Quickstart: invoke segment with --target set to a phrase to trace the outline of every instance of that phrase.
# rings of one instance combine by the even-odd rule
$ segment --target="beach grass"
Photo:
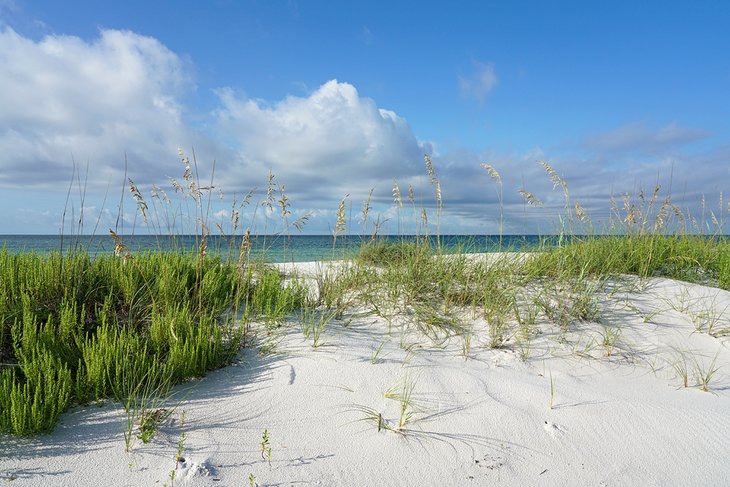
[[[387,241],[376,237],[381,220],[369,218],[375,228],[372,239],[366,239],[370,195],[364,205],[361,246],[347,262],[320,264],[311,283],[250,258],[251,229],[240,226],[238,210],[250,201],[250,195],[232,206],[229,234],[243,237],[235,259],[208,252],[205,193],[212,190],[195,179],[190,160],[183,156],[184,184],[173,183],[188,199],[192,220],[200,221],[193,247],[132,254],[117,231],[109,231],[116,247],[113,255],[91,256],[82,249],[46,255],[0,251],[0,431],[22,436],[52,431],[61,413],[74,404],[82,405],[111,398],[123,404],[128,417],[125,435],[129,446],[133,427],[161,404],[170,387],[229,363],[259,327],[270,337],[291,322],[297,323],[315,348],[322,344],[324,330],[355,312],[377,316],[388,322],[388,333],[401,332],[401,342],[411,355],[405,335],[413,332],[440,345],[453,338],[461,339],[464,358],[468,358],[476,340],[475,319],[487,325],[483,343],[492,348],[515,347],[524,361],[529,359],[538,321],[544,318],[564,336],[579,322],[601,322],[603,311],[599,299],[611,279],[630,274],[643,279],[661,276],[730,290],[730,242],[718,233],[697,235],[667,197],[660,206],[656,190],[650,197],[640,195],[636,204],[627,196],[613,206],[611,227],[595,233],[580,204],[572,202],[567,183],[547,163],[542,166],[565,200],[556,241],[549,239],[526,256],[501,248],[504,213],[500,208],[500,253],[473,257],[463,248],[445,249],[440,234],[444,198],[432,161],[426,157],[427,175],[435,193],[436,235],[429,235],[428,211],[422,207],[419,215],[411,187],[408,192],[418,234]],[[137,212],[150,232],[176,233],[176,209],[156,190],[148,205],[137,185],[129,181]],[[273,214],[278,189],[282,233],[288,234],[292,226],[300,229],[306,217],[290,222],[289,198],[270,173],[262,214]],[[714,336],[727,333],[718,311],[711,307],[695,313],[696,330]],[[348,234],[347,195],[339,201],[332,239],[332,257],[337,258],[338,238]],[[402,403],[399,430],[413,420],[412,382],[405,381],[397,399]],[[617,350],[622,330],[606,326],[599,342],[608,357]],[[718,366],[695,361],[695,374],[699,387],[707,391]],[[501,176],[492,166],[486,165],[487,176],[496,184],[500,205],[504,198]],[[398,229],[403,228],[403,202],[397,182],[393,190],[398,214]],[[672,365],[687,387],[687,362],[683,355]],[[366,417],[383,427],[382,415],[368,409]],[[536,197],[522,188],[521,193],[531,205],[538,205]],[[377,365],[384,341],[374,350],[371,362]],[[576,228],[591,229],[591,234],[579,234]],[[551,407],[555,388],[551,378]]]

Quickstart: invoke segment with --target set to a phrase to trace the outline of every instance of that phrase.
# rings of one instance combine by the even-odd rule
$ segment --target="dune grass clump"
[[[423,243],[416,242],[405,239],[401,241],[390,242],[380,239],[365,241],[360,247],[356,258],[359,263],[367,265],[383,266],[395,262],[404,262],[408,260],[416,259],[419,255],[423,257],[432,255],[432,249]]]
[[[256,284],[250,285],[250,292],[245,299],[245,306],[246,320],[256,319],[262,321],[268,329],[278,328],[282,324],[285,317],[304,306],[309,291],[302,283],[295,279],[291,282],[286,283],[283,276],[279,271],[264,266],[253,275],[250,271],[247,275],[250,280],[254,280]]]
[[[375,238],[363,242],[353,262],[347,266],[362,278],[348,282],[347,290],[331,294],[351,297],[341,302],[340,309],[361,306],[387,321],[390,331],[393,323],[417,331],[439,345],[452,337],[461,339],[463,356],[469,357],[475,336],[474,319],[483,320],[487,335],[475,338],[490,348],[516,346],[524,359],[529,358],[532,339],[541,332],[536,323],[544,317],[561,331],[559,340],[569,339],[567,333],[576,330],[573,324],[590,322],[603,324],[603,332],[598,343],[610,358],[619,347],[620,329],[604,326],[604,308],[612,295],[612,283],[626,275],[638,276],[642,282],[651,277],[661,276],[728,289],[730,262],[730,243],[722,234],[723,200],[718,218],[712,214],[716,228],[713,233],[706,222],[701,222],[672,203],[670,197],[661,198],[659,185],[651,194],[623,195],[613,199],[608,224],[598,231],[582,204],[573,200],[566,180],[547,162],[539,162],[554,187],[562,196],[563,208],[557,219],[556,235],[543,238],[541,244],[527,255],[504,253],[481,257],[470,256],[461,250],[444,247],[438,228],[444,200],[432,161],[426,158],[428,180],[435,189],[436,235],[429,235],[429,210],[413,208],[414,222],[418,234],[393,240]],[[719,324],[722,312],[696,312],[696,326],[714,336],[727,335],[727,328]],[[487,174],[496,186],[500,207],[503,200],[502,177],[491,164],[482,164]],[[399,232],[403,227],[403,198],[397,181],[393,188],[394,208],[397,213]],[[527,206],[541,207],[542,203],[538,197],[521,188]],[[317,274],[321,289],[337,287],[323,274]],[[500,208],[500,244],[505,212]]]
[[[566,275],[587,275],[600,276],[622,274],[629,274],[641,277],[663,276],[690,282],[706,283],[730,290],[730,277],[728,263],[729,242],[722,238],[699,235],[678,234],[680,235],[602,235],[574,237],[561,246],[544,248],[527,264],[526,271],[533,274],[555,276],[559,273]]]
[[[197,253],[156,252],[138,255],[126,260],[112,256],[99,256],[93,259],[81,253],[62,255],[11,254],[3,250],[0,254],[0,363],[5,364],[0,373],[0,430],[18,435],[27,435],[51,431],[61,413],[72,403],[84,404],[110,397],[126,404],[142,382],[147,390],[160,390],[224,365],[233,358],[242,343],[245,328],[234,323],[236,308],[248,303],[253,314],[277,315],[300,305],[297,292],[284,287],[276,275],[265,271],[257,282],[252,273],[241,273],[235,263],[224,262],[214,257],[201,258]]]

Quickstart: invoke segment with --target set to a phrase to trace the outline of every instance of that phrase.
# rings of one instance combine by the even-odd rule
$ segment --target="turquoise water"
[[[299,235],[290,237],[278,236],[262,236],[252,237],[252,257],[262,257],[271,262],[296,262],[342,258],[353,254],[360,246],[364,239],[358,236],[339,236],[333,253],[333,238],[329,235]],[[115,244],[109,236],[66,236],[62,238],[58,235],[0,235],[0,245],[10,253],[24,252],[49,253],[53,251],[58,252],[63,247],[64,253],[73,249],[82,249],[92,255],[111,254]],[[501,250],[526,250],[537,245],[542,237],[533,235],[503,236],[501,248],[499,242],[499,236],[489,235],[449,235],[441,237],[441,245],[447,252],[459,248],[465,252],[493,252]],[[155,250],[197,250],[198,244],[195,236],[163,236],[136,235],[123,237],[124,242],[132,252]],[[210,236],[208,240],[208,254],[237,257],[242,237]],[[414,241],[420,237],[414,236],[380,236],[379,240],[388,242],[407,241]],[[436,246],[436,239],[431,237],[431,244]]]

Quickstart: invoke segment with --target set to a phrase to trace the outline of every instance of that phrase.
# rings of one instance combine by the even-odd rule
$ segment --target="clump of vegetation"
[[[147,253],[131,253],[120,234],[110,230],[115,255],[91,256],[82,249],[49,255],[0,253],[0,430],[22,436],[51,431],[61,413],[71,405],[113,398],[122,403],[129,418],[125,434],[128,448],[137,424],[141,441],[150,440],[159,424],[154,412],[164,410],[163,401],[171,386],[228,363],[246,342],[255,321],[270,338],[294,317],[314,347],[321,345],[324,330],[336,322],[347,324],[347,313],[378,316],[402,330],[401,347],[410,351],[404,334],[415,332],[440,345],[453,337],[461,340],[465,358],[473,351],[477,319],[486,326],[485,347],[498,348],[517,346],[522,359],[529,359],[533,339],[540,331],[537,317],[546,317],[565,336],[580,322],[596,322],[602,319],[601,298],[610,277],[631,273],[642,278],[665,276],[730,289],[730,242],[724,238],[721,213],[714,236],[696,234],[704,227],[660,195],[658,186],[652,194],[614,199],[609,228],[596,232],[584,207],[572,200],[566,181],[547,163],[540,164],[564,201],[557,234],[526,257],[503,252],[497,256],[472,258],[460,249],[447,249],[440,233],[444,196],[431,159],[426,157],[426,174],[434,195],[430,224],[427,207],[417,208],[413,188],[408,186],[407,199],[396,182],[393,189],[399,239],[378,239],[381,217],[371,218],[371,190],[362,212],[362,234],[360,250],[346,264],[321,266],[312,285],[251,259],[252,233],[240,224],[241,209],[250,203],[252,193],[232,204],[229,225],[216,224],[221,234],[230,237],[226,254],[208,249],[211,183],[201,184],[193,161],[182,155],[183,183],[173,182],[174,192],[184,199],[176,210],[163,190],[154,187],[150,202],[130,179],[128,188],[147,231],[159,237],[195,234],[192,249],[177,245]],[[282,233],[288,238],[292,226],[300,230],[308,215],[292,220],[289,198],[270,173],[265,199],[256,207],[264,217],[264,253],[270,216],[280,214]],[[716,337],[729,332],[714,306],[693,314],[696,329]],[[406,380],[400,390],[389,394],[402,405],[397,430],[414,421],[413,382]],[[332,238],[332,258],[348,235],[347,195],[339,203]],[[608,357],[615,353],[621,336],[618,328],[605,328],[600,341]],[[708,367],[695,363],[696,382],[706,391],[718,368],[714,360]],[[504,200],[501,174],[490,164],[481,165],[495,185],[500,206]],[[362,409],[379,430],[391,428],[378,411]],[[402,235],[404,213],[413,212],[415,236]],[[687,387],[687,364],[683,357],[673,366]],[[539,198],[523,188],[519,190],[528,205],[541,206]],[[500,250],[503,242],[504,210],[499,208]],[[181,207],[193,208],[186,219],[177,213]],[[383,344],[374,351],[371,361],[377,363]],[[192,232],[181,223],[195,221]],[[367,240],[369,221],[375,228]],[[551,379],[551,406],[555,387]]]
[[[150,233],[161,238],[166,230],[171,246],[150,252],[132,254],[119,233],[109,230],[114,244],[113,255],[92,255],[75,245],[67,253],[53,252],[47,255],[0,250],[0,431],[23,436],[52,431],[62,412],[74,403],[81,404],[112,398],[120,402],[126,411],[125,442],[129,450],[135,425],[139,427],[138,438],[145,442],[151,440],[167,409],[161,407],[171,386],[231,362],[245,341],[251,319],[264,319],[273,325],[285,314],[299,308],[305,301],[301,286],[285,284],[278,272],[250,260],[250,231],[245,231],[236,259],[210,254],[208,247],[208,212],[204,196],[212,191],[214,185],[201,185],[189,158],[181,153],[184,168],[183,183],[172,181],[175,192],[182,195],[181,207],[192,208],[188,219],[198,223],[193,230],[195,246],[187,250],[177,243],[176,231],[187,233],[191,230],[178,227],[178,213],[163,190],[154,186],[149,205],[139,188],[129,179],[129,187],[139,215]],[[231,234],[241,231],[238,212],[249,201],[250,195],[234,205],[231,212]],[[288,232],[288,200],[280,187],[282,214]],[[301,226],[301,218],[290,225]]]
[[[168,382],[174,384],[224,365],[237,353],[244,331],[223,313],[254,293],[258,287],[233,266],[211,259],[200,260],[197,256],[161,252],[137,256],[129,262],[109,255],[92,259],[81,253],[66,255],[11,254],[0,250],[0,326],[5,337],[0,355],[0,362],[9,366],[0,371],[0,429],[18,435],[51,431],[59,414],[73,402],[83,404],[111,396],[125,403],[144,381],[151,391]]]

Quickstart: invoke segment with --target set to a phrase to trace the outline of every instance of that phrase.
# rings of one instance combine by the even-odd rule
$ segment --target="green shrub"
[[[0,430],[21,436],[25,436],[41,432],[50,432],[56,423],[60,414],[67,408],[70,398],[72,382],[69,368],[45,349],[37,349],[27,352],[20,366],[20,374],[15,369],[3,370],[0,374]]]

